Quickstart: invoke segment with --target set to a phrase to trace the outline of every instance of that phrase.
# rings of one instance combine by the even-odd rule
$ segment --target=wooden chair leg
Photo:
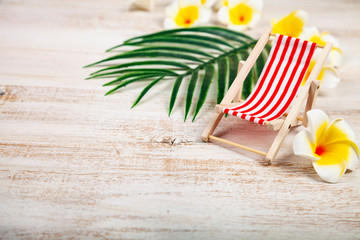
[[[305,127],[307,127],[308,122],[307,113],[309,110],[313,109],[318,93],[318,90],[320,86],[320,82],[317,80],[315,81],[313,81],[310,86],[309,93],[307,101],[305,108],[304,114],[302,122],[302,125]]]
[[[290,130],[291,126],[291,124],[290,123],[286,124],[284,122],[273,142],[269,150],[266,155],[265,159],[271,163],[272,163],[276,156],[285,138],[288,134]]]
[[[217,126],[222,118],[224,114],[225,113],[216,113],[215,111],[211,117],[209,122],[206,127],[201,136],[201,139],[206,142],[210,141],[209,140],[209,137],[214,131]]]

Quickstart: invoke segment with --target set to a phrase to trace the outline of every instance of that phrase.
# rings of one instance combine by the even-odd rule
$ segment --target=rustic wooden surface
[[[103,97],[106,89],[101,87],[102,81],[83,81],[91,70],[83,70],[82,66],[105,57],[104,50],[130,37],[162,29],[165,1],[159,1],[154,12],[126,12],[126,1],[66,0],[57,1],[37,0],[0,0],[0,239],[53,239],[62,238],[85,239],[93,238],[144,239],[360,239],[360,170],[346,174],[338,184],[327,184],[319,179],[309,161],[292,155],[292,138],[299,129],[292,130],[274,164],[270,166],[258,156],[218,144],[201,142],[200,136],[214,107],[214,98],[207,101],[195,122],[183,122],[183,108],[178,103],[170,118],[166,117],[171,85],[170,81],[153,89],[137,108],[128,110],[143,86],[132,86],[119,94]],[[355,0],[337,1],[296,1],[275,0],[266,1],[262,23],[249,33],[256,38],[269,25],[270,19],[280,17],[296,9],[305,9],[310,15],[309,23],[334,34],[343,43],[344,63],[339,72],[342,80],[337,89],[321,93],[316,106],[326,111],[331,118],[343,117],[360,137],[360,80],[360,2]],[[266,150],[275,135],[255,124],[241,131],[242,122],[227,117],[215,134]]]

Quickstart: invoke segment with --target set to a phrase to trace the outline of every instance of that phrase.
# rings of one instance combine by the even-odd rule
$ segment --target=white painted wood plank
[[[0,234],[3,239],[111,238],[124,239],[358,239],[360,235],[360,173],[356,171],[345,175],[338,184],[327,184],[320,180],[313,169],[310,162],[292,154],[292,139],[300,128],[291,132],[273,165],[269,166],[261,157],[231,147],[201,142],[200,135],[213,111],[216,97],[214,89],[195,122],[183,122],[183,106],[177,103],[171,117],[167,118],[167,109],[170,96],[171,83],[166,83],[153,89],[136,108],[128,110],[141,90],[140,86],[131,87],[120,93],[105,97],[106,88],[101,87],[103,81],[83,81],[90,71],[81,67],[106,56],[104,50],[130,37],[159,30],[165,15],[163,9],[169,1],[158,1],[154,12],[125,12],[126,1],[65,0],[57,2],[41,0],[21,1],[2,0],[0,4],[0,92],[5,92],[0,97]],[[342,80],[337,89],[321,93],[315,106],[324,110],[331,118],[344,117],[360,139],[359,82],[360,68],[359,23],[359,6],[357,1],[302,1],[301,6],[295,1],[265,1],[264,17],[259,27],[249,32],[255,38],[268,26],[270,19],[280,17],[299,7],[309,12],[309,24],[330,32],[339,38],[344,50],[344,64],[339,70]],[[219,125],[216,134],[228,139],[249,144],[261,150],[267,150],[275,134],[254,124],[243,130],[243,122],[229,117]],[[179,101],[184,101],[183,88],[179,94]]]

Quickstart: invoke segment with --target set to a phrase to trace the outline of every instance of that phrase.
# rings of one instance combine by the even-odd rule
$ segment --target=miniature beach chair
[[[220,104],[215,107],[215,112],[211,118],[202,135],[202,140],[205,141],[213,140],[227,144],[250,151],[263,156],[271,163],[276,156],[284,139],[292,126],[296,126],[302,124],[307,127],[307,121],[306,112],[312,109],[317,95],[319,83],[316,79],[328,55],[332,48],[332,44],[328,43],[324,46],[318,46],[314,43],[307,41],[277,34],[277,35],[272,34],[271,29],[267,29],[261,36],[250,55],[244,63],[240,63],[238,73],[231,86]],[[270,129],[279,131],[267,153],[223,139],[213,136],[212,134],[225,113],[259,124],[267,126]],[[241,97],[243,82],[271,36],[275,36],[272,48],[264,68],[254,89],[250,95],[245,101],[240,99]],[[305,84],[300,88],[301,83],[307,70],[316,47],[323,48],[319,57]],[[300,110],[307,97],[307,101],[304,112],[303,117],[299,116]]]

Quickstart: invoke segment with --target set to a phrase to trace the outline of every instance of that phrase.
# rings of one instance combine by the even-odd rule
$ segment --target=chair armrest
[[[220,113],[222,112],[222,109],[226,108],[230,108],[235,107],[241,104],[241,102],[245,101],[243,99],[242,101],[230,103],[228,104],[217,104],[215,107],[215,112]]]

